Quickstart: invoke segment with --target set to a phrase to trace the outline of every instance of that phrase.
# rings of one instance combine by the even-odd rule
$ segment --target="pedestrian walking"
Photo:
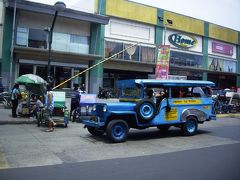
[[[52,115],[54,107],[54,98],[52,90],[52,86],[49,82],[47,85],[47,91],[45,97],[45,108],[47,116],[48,124],[48,128],[47,132],[51,132],[54,130],[54,126],[57,124],[53,121],[52,116]]]
[[[21,94],[19,88],[19,84],[15,84],[13,88],[11,93],[12,109],[12,117],[16,118],[17,116],[16,112],[17,110],[18,104],[18,100],[21,99]]]
[[[70,114],[70,118],[71,120],[72,113],[76,108],[80,107],[80,98],[81,96],[77,85],[75,85],[74,90],[71,95],[71,103]]]

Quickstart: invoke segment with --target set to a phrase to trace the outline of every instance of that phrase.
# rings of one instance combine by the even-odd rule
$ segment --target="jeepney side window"
[[[179,88],[177,87],[172,87],[171,90],[171,98],[178,98],[179,96]]]
[[[206,95],[201,87],[194,87],[192,91],[193,97],[199,98],[203,97],[207,96]]]
[[[185,86],[183,87],[172,87],[171,90],[172,98],[185,98],[192,97],[191,88],[189,87],[185,87]]]
[[[135,86],[136,87],[128,87],[121,89],[121,92],[120,97],[131,98],[139,98],[141,95],[141,89],[139,87]]]

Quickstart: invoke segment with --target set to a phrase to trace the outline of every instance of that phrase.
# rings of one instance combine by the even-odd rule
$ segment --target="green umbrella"
[[[15,82],[21,84],[40,84],[38,85],[42,84],[46,84],[47,82],[45,80],[38,76],[33,74],[26,74],[24,75],[23,75],[17,78]]]

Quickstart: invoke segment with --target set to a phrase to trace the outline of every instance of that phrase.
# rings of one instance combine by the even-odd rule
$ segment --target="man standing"
[[[78,87],[79,86],[75,85],[73,93],[71,95],[71,105],[70,114],[70,118],[71,120],[72,113],[76,108],[80,107],[80,97],[81,97],[80,93],[78,89]]]
[[[16,112],[18,105],[18,98],[19,100],[21,96],[19,88],[19,84],[15,84],[12,90],[11,96],[12,106],[12,117],[16,118],[17,116]]]
[[[47,132],[52,132],[54,130],[54,126],[57,124],[52,120],[52,115],[54,107],[54,99],[52,91],[52,86],[49,82],[47,85],[47,92],[45,98],[45,103],[47,118],[49,122],[48,127],[49,125],[49,130],[48,128]]]

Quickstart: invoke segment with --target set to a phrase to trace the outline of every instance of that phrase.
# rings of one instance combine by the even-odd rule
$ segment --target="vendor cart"
[[[52,116],[53,121],[58,125],[63,125],[64,127],[68,127],[69,119],[69,112],[66,107],[66,96],[65,92],[55,91],[53,91],[54,103],[54,108]],[[49,124],[48,123],[47,119],[48,119],[45,107],[41,107],[38,113],[37,114],[37,122],[38,126],[45,125]]]

